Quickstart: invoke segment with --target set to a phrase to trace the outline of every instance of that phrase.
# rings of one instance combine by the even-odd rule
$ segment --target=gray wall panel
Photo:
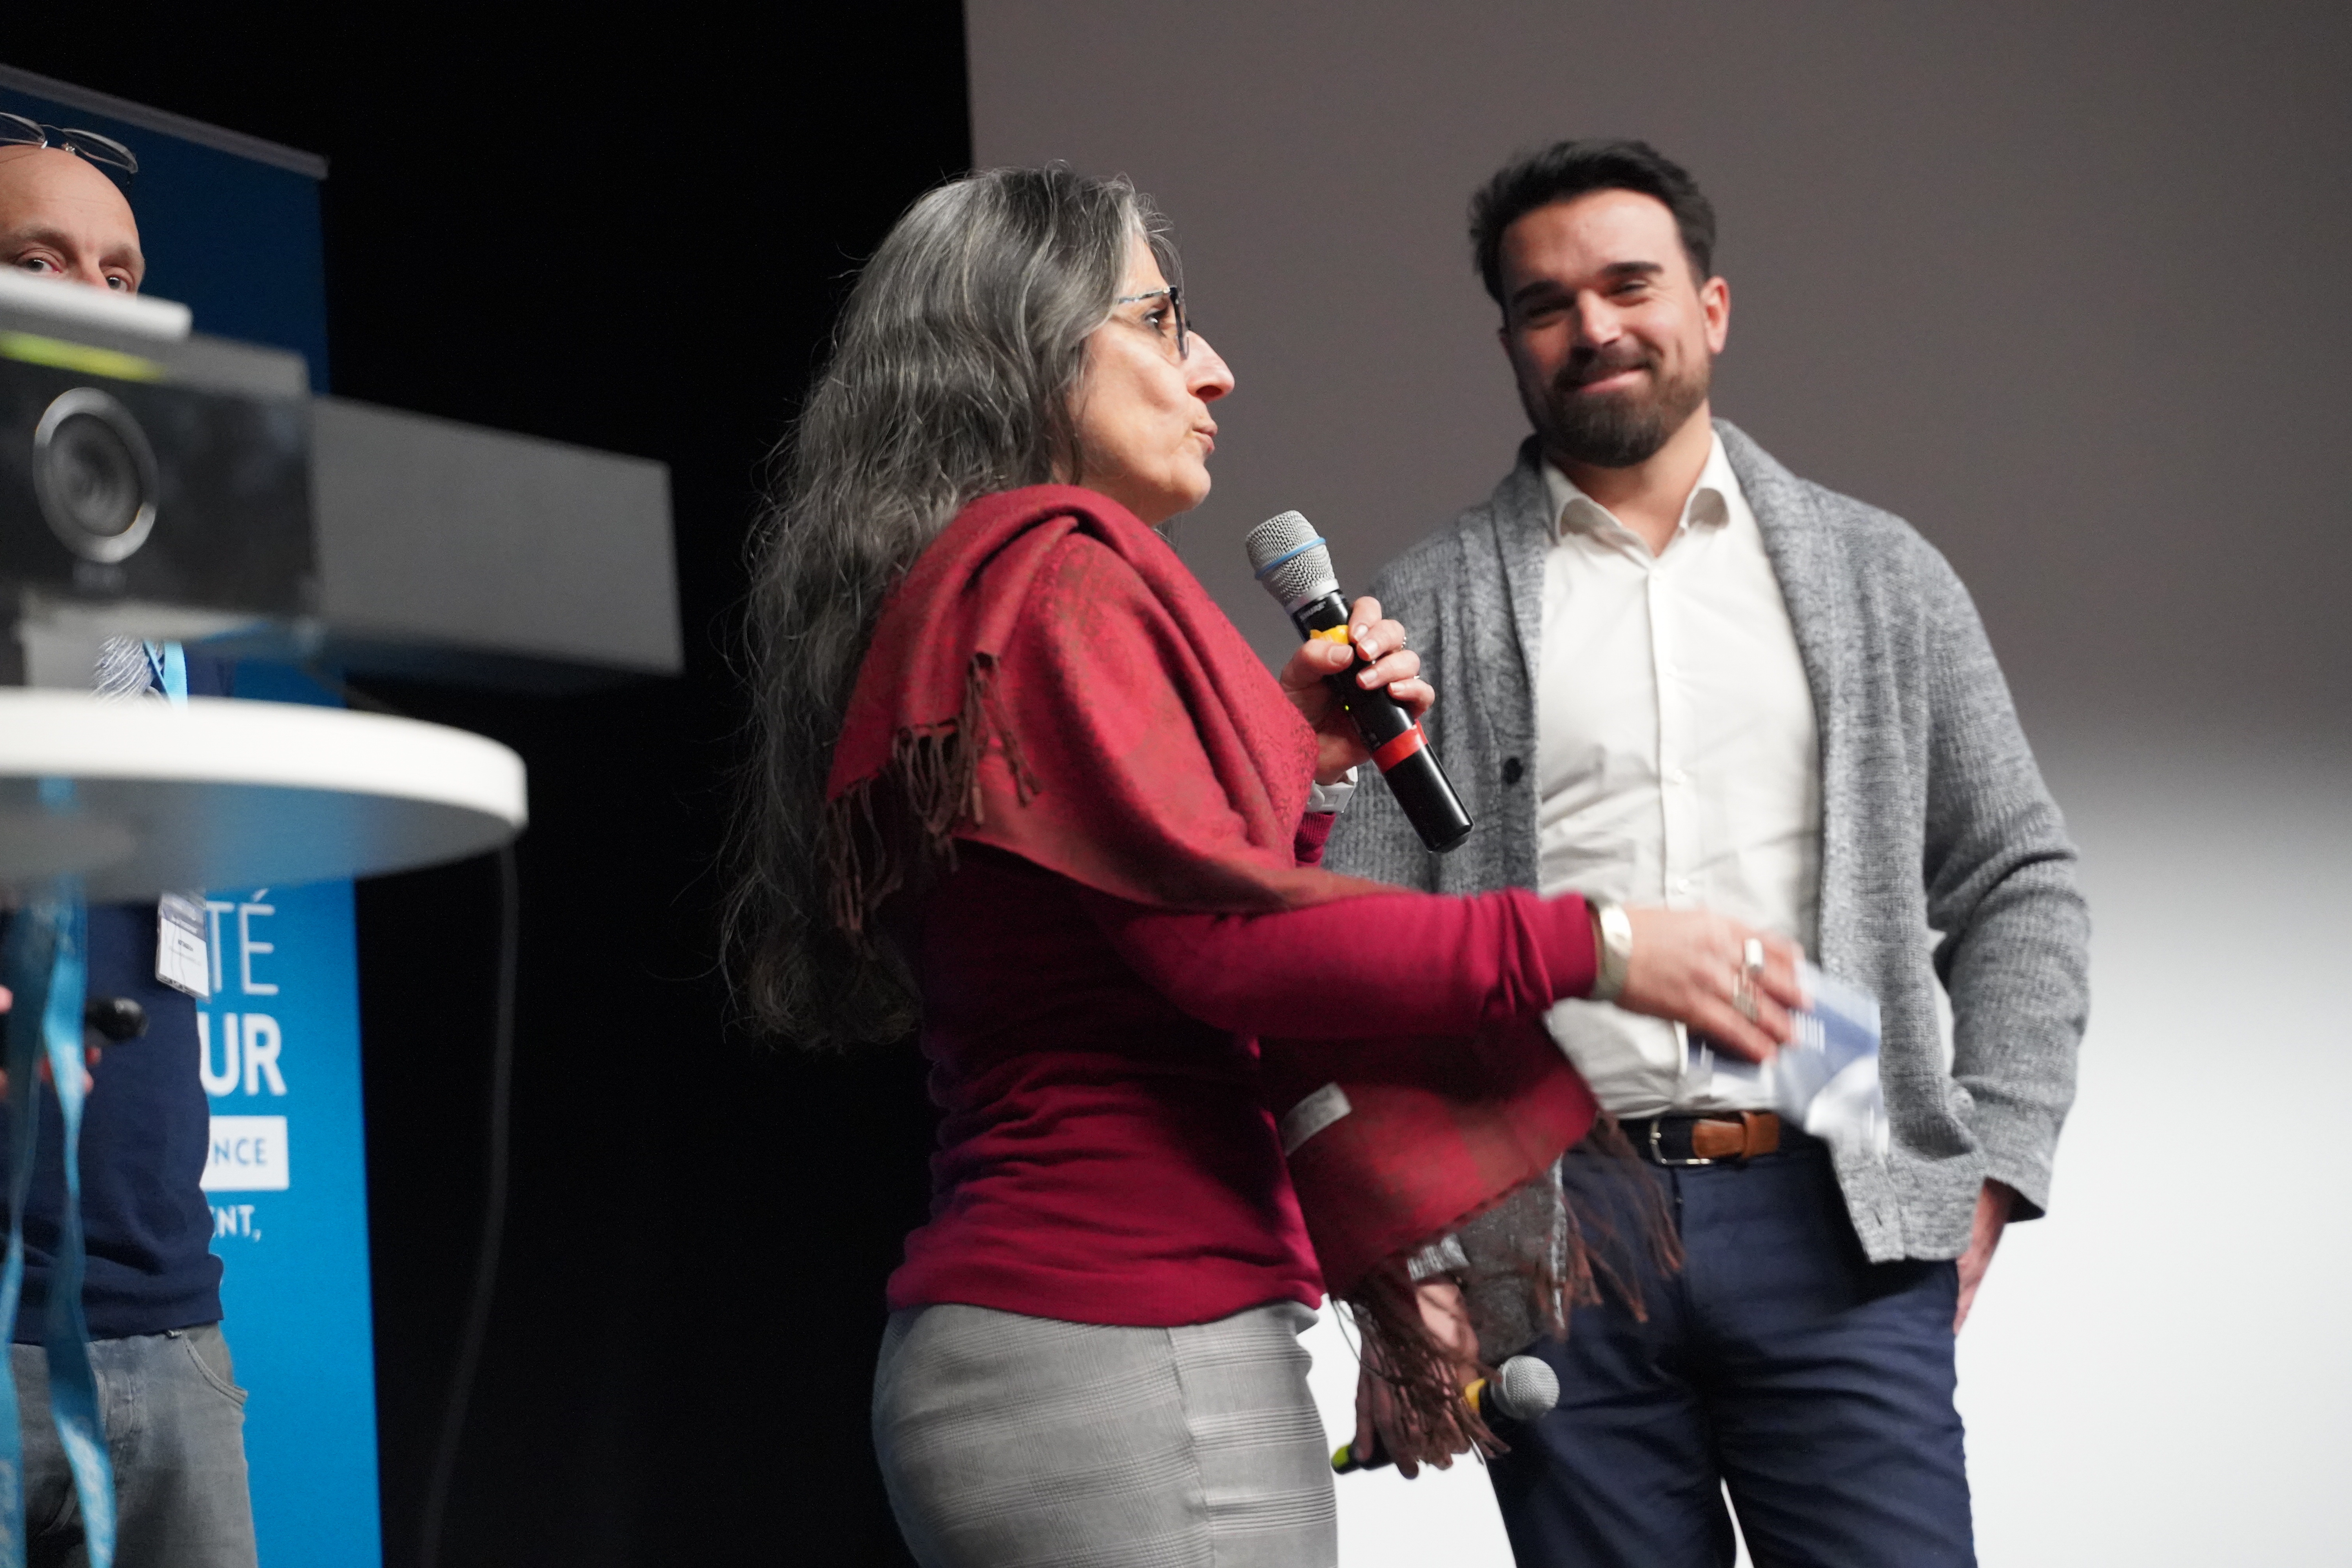
[[[1717,404],[1802,473],[1908,515],[1950,556],[1975,590],[2031,717],[2121,709],[2352,713],[2352,536],[2336,450],[2352,403],[2341,369],[2352,342],[2352,310],[2336,275],[2352,248],[2352,209],[2337,198],[2352,157],[2352,14],[2325,5],[1585,4],[1506,0],[1439,7],[1202,1],[1173,14],[1063,0],[975,0],[969,9],[976,158],[983,164],[1052,159],[1131,174],[1176,219],[1200,324],[1236,369],[1210,502],[1182,527],[1188,560],[1270,654],[1281,626],[1248,591],[1237,541],[1248,523],[1289,505],[1326,524],[1352,577],[1486,491],[1523,429],[1463,238],[1466,195],[1512,148],[1570,134],[1641,134],[1689,165],[1717,205],[1735,312]]]

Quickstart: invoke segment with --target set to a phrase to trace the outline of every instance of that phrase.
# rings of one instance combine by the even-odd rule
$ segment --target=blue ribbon
[[[34,1164],[31,1154],[37,1131],[37,1095],[28,1091],[38,1050],[34,1029],[26,1021],[37,994],[29,982],[49,967],[37,962],[47,943],[44,910],[28,906],[11,921],[1,962],[15,992],[15,1008],[6,1019],[6,1065],[15,1091],[8,1099],[11,1158],[8,1192],[9,1229],[4,1265],[0,1265],[0,1568],[21,1568],[26,1560],[21,1432],[18,1400],[9,1356],[22,1289],[24,1268],[23,1221]]]
[[[184,706],[188,697],[186,663],[184,645],[178,641],[149,642],[142,643],[150,671],[151,684],[176,706]]]
[[[0,1272],[0,1353],[13,1346],[25,1273],[24,1218],[35,1166],[39,1130],[37,1062],[46,1055],[61,1112],[65,1194],[45,1305],[44,1339],[52,1415],[75,1483],[89,1568],[111,1568],[116,1537],[115,1497],[82,1295],[86,1254],[80,1211],[79,1138],[85,1100],[83,1022],[87,988],[87,918],[79,879],[65,876],[16,913],[0,954],[15,999],[5,1028],[11,1161],[8,1185],[8,1239]],[[0,1354],[0,1568],[23,1568],[27,1559],[20,1404],[8,1356]],[[186,660],[182,643],[144,643],[152,684],[176,706],[187,702]],[[71,811],[75,796],[70,780],[46,779],[39,789],[43,806],[53,811]]]
[[[84,1101],[83,1014],[87,992],[86,912],[78,878],[61,878],[16,913],[0,955],[16,997],[5,1025],[11,1157],[8,1191],[9,1230],[5,1264],[0,1264],[0,1353],[11,1347],[23,1286],[25,1212],[35,1166],[39,1122],[37,1063],[46,1055],[62,1115],[65,1193],[47,1294],[44,1336],[52,1414],[76,1487],[90,1568],[111,1568],[116,1535],[114,1492],[81,1295],[85,1258],[79,1200],[79,1137]],[[26,1561],[25,1496],[19,1402],[6,1354],[0,1354],[0,1568],[22,1568]],[[53,807],[71,801],[69,781],[43,781],[43,803]]]

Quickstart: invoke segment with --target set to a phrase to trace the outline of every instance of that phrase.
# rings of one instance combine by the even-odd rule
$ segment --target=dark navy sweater
[[[152,1333],[220,1321],[221,1262],[208,1251],[214,1224],[200,1182],[208,1152],[210,1106],[201,1080],[195,1002],[154,979],[157,913],[152,903],[92,907],[89,911],[89,994],[133,998],[145,1009],[150,1024],[145,1037],[103,1049],[81,1126],[82,1209],[88,1253],[84,1301],[91,1335],[102,1339]],[[36,1174],[27,1204],[26,1287],[14,1336],[20,1343],[41,1341],[50,1261],[58,1243],[62,1195],[62,1124],[53,1089],[42,1085]],[[226,690],[225,667],[191,653],[188,662],[190,693],[218,696]],[[0,1115],[0,1173],[7,1169],[7,1126]]]

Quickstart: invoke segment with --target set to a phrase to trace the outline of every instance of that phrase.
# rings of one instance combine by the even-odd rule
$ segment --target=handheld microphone
[[[1386,689],[1366,690],[1353,678],[1368,663],[1359,650],[1353,670],[1326,678],[1342,709],[1352,719],[1398,803],[1429,850],[1442,854],[1460,845],[1474,826],[1418,724]],[[1291,510],[1268,520],[1250,531],[1244,542],[1256,576],[1306,637],[1347,642],[1348,605],[1341,596],[1325,541],[1300,513]]]
[[[1490,1420],[1496,1418],[1523,1422],[1536,1419],[1556,1407],[1560,1392],[1557,1375],[1549,1365],[1535,1356],[1520,1355],[1505,1360],[1493,1379],[1476,1379],[1463,1391],[1463,1400],[1473,1413]],[[1332,1470],[1341,1474],[1389,1466],[1392,1458],[1376,1449],[1368,1456],[1357,1456],[1352,1443],[1339,1447],[1332,1456]]]

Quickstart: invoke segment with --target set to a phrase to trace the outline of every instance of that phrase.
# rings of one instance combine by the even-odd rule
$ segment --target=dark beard
[[[1541,405],[1528,410],[1552,456],[1603,469],[1634,467],[1654,456],[1708,397],[1711,364],[1702,357],[1695,374],[1676,379],[1664,377],[1654,357],[1639,354],[1572,356],[1547,392]],[[1612,373],[1639,365],[1651,373],[1651,387],[1596,396],[1578,395],[1580,385]]]

